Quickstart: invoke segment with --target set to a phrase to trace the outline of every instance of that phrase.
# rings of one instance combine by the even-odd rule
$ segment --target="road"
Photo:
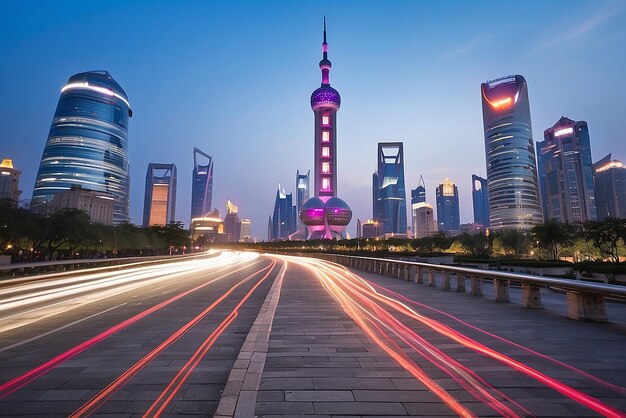
[[[17,279],[0,283],[0,415],[9,416],[267,416],[626,416],[626,332],[621,326],[575,322],[549,312],[532,312],[513,306],[352,270],[323,261],[306,258],[223,252],[206,258],[114,271],[90,271],[45,279]]]

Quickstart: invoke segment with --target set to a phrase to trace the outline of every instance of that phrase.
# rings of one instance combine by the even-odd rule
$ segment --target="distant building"
[[[176,168],[175,164],[168,164],[150,163],[147,170],[146,178],[143,222],[143,226],[164,225],[174,222],[175,218],[176,191],[177,179]]]
[[[420,177],[418,185],[416,188],[411,190],[411,204],[424,203],[426,202],[426,192],[425,183],[423,178],[420,174]]]
[[[212,205],[213,175],[213,158],[199,149],[194,147],[193,151],[194,161],[194,166],[192,176],[192,191],[191,214],[191,218],[198,218],[204,216],[211,211]],[[202,158],[205,160],[204,164],[199,160]]]
[[[528,230],[543,222],[543,217],[540,203],[534,145],[533,141],[527,82],[521,75],[514,75],[493,80],[482,84],[481,88],[486,160],[486,169],[488,185],[490,226],[493,230],[514,229]]]
[[[107,71],[91,71],[72,75],[62,89],[42,156],[34,187],[31,203],[31,211],[43,214],[51,212],[45,207],[50,205],[56,192],[67,191],[75,184],[91,190],[111,194],[114,198],[113,224],[129,222],[129,191],[130,183],[128,149],[128,133],[129,119],[132,113],[127,95],[121,87]]]
[[[437,217],[439,230],[444,231],[458,231],[460,226],[460,217],[458,191],[457,186],[447,178],[436,188]]]
[[[368,220],[367,222],[363,223],[362,228],[362,238],[376,238],[384,235],[382,229],[382,225],[379,221],[375,220]]]
[[[295,232],[297,228],[296,217],[296,208],[292,203],[292,193],[287,194],[284,190],[280,190],[280,184],[276,193],[274,209],[271,219],[271,227],[269,240],[272,241],[288,240],[290,235]]]
[[[538,168],[544,219],[554,219],[562,223],[584,222],[597,219],[593,182],[593,168],[589,135],[587,121],[574,121],[562,116],[554,125],[544,131],[544,141],[537,142]]]
[[[476,175],[472,175],[472,195],[474,219],[474,224],[479,224],[486,228],[490,226],[489,213],[489,206],[487,180]]]
[[[308,200],[310,197],[310,170],[308,170],[306,174],[301,174],[298,169],[296,176],[296,209],[298,214],[303,206]],[[306,228],[302,220],[298,217],[297,221],[298,225],[298,229],[306,236]]]
[[[378,143],[377,171],[373,174],[373,196],[374,200],[373,207],[374,210],[373,217],[381,222],[384,234],[388,233],[393,234],[402,235],[406,234],[407,228],[406,197],[404,175],[404,167],[403,142],[391,142],[387,143]]]
[[[195,240],[203,239],[205,244],[212,243],[220,243],[225,241],[224,230],[224,223],[220,218],[219,212],[215,209],[206,214],[202,217],[192,219],[191,222],[190,228],[192,240],[197,241]]]
[[[414,238],[422,238],[430,236],[437,232],[437,225],[434,216],[433,206],[424,202],[421,202],[412,204],[412,218],[413,222],[412,229]]]
[[[611,159],[611,154],[609,154],[593,165],[594,171],[594,188],[598,219],[603,220],[608,217],[619,218],[626,219],[626,165],[620,161]]]
[[[462,233],[466,233],[470,235],[476,235],[484,233],[485,231],[484,225],[477,223],[468,223],[464,224],[460,224],[460,232]]]
[[[357,218],[356,227],[356,237],[357,239],[362,237],[362,223],[360,219],[361,218]]]
[[[83,189],[78,185],[73,185],[70,190],[63,191],[55,193],[54,197],[48,208],[51,214],[58,212],[64,209],[77,209],[86,213],[89,217],[91,222],[107,225],[113,225],[114,199],[113,195],[101,192]]]
[[[240,226],[241,224],[241,229],[240,242],[252,242],[251,227],[251,223],[250,219],[244,219],[246,218],[242,219],[241,218]]]
[[[19,189],[19,178],[22,172],[14,168],[12,159],[3,159],[0,165],[0,199],[7,199],[12,201],[17,205],[22,192]]]
[[[239,242],[241,237],[241,223],[238,217],[238,207],[229,200],[227,200],[226,207],[227,213],[224,219],[224,231],[226,242]]]

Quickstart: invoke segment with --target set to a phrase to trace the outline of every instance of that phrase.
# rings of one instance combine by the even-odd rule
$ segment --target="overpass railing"
[[[462,293],[467,293],[466,281],[469,281],[469,293],[474,296],[483,296],[481,283],[485,280],[494,282],[495,302],[510,302],[509,287],[510,283],[520,284],[522,292],[522,305],[529,309],[543,309],[540,290],[543,287],[564,291],[567,299],[567,316],[573,319],[601,322],[607,322],[606,299],[626,300],[626,286],[592,283],[577,280],[556,278],[455,266],[366,257],[316,253],[315,257],[330,261],[360,270],[393,277],[433,287],[437,285],[436,277],[438,273],[442,275],[441,285],[443,290],[455,290]],[[456,288],[452,288],[452,276],[456,276]]]

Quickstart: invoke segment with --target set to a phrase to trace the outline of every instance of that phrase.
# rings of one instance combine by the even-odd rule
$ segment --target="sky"
[[[268,217],[272,211],[278,183],[288,192],[295,192],[295,171],[305,171],[313,166],[313,115],[309,101],[311,92],[319,86],[323,15],[327,16],[331,83],[343,96],[338,116],[338,193],[353,209],[353,219],[347,231],[354,236],[356,220],[372,218],[371,175],[376,169],[377,142],[404,142],[407,196],[423,174],[429,203],[435,204],[435,187],[447,177],[459,186],[461,223],[472,222],[471,174],[485,175],[485,164],[480,83],[510,74],[522,74],[528,82],[534,140],[543,140],[543,132],[562,116],[588,121],[594,162],[611,152],[616,159],[626,160],[626,136],[623,123],[626,112],[626,2],[598,0],[576,1],[328,1],[221,1],[1,1],[0,6],[0,158],[12,158],[21,175],[22,198],[29,199],[60,91],[72,74],[92,70],[108,70],[127,93],[133,110],[129,131],[131,174],[130,216],[135,224],[141,224],[146,169],[149,162],[175,163],[178,171],[176,218],[189,225],[193,147],[198,147],[214,157],[213,205],[224,215],[227,198],[239,206],[239,218],[251,218],[254,238],[266,239]]]

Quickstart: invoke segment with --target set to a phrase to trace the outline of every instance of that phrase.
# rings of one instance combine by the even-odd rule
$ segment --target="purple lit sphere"
[[[301,209],[299,213],[299,217],[305,225],[309,227],[314,226],[324,226],[324,202],[320,198],[316,197],[312,197],[303,204]]]
[[[350,208],[346,202],[341,199],[337,197],[333,197],[328,200],[324,206],[324,212],[327,222],[329,226],[339,226],[343,227],[347,226],[350,222],[352,218],[352,212]]]
[[[311,106],[313,110],[314,110],[320,107],[331,107],[337,110],[340,106],[341,102],[341,98],[339,92],[333,88],[329,86],[322,86],[314,91],[311,96]]]

